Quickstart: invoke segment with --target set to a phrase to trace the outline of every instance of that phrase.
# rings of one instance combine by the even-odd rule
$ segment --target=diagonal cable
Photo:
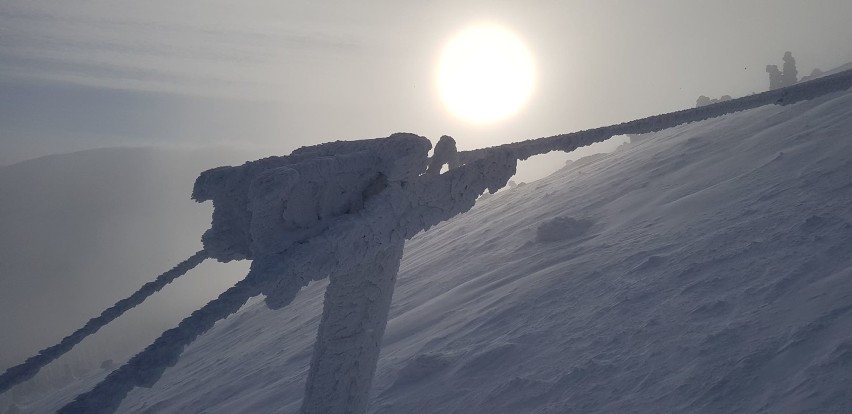
[[[252,297],[262,293],[252,279],[248,278],[242,280],[203,307],[194,312],[176,327],[166,331],[148,347],[133,357],[125,364],[110,374],[90,391],[79,395],[56,412],[60,414],[110,414],[116,411],[126,395],[136,386],[151,387],[156,383],[167,368],[176,364],[185,347],[192,343],[196,338],[209,330],[218,321],[236,312]]]
[[[42,350],[36,355],[27,359],[24,363],[7,369],[0,377],[0,394],[36,375],[41,368],[65,354],[87,337],[95,333],[101,328],[127,311],[140,304],[147,298],[204,261],[208,256],[207,251],[201,250],[171,269],[160,275],[153,282],[148,282],[130,296],[119,301],[96,317],[91,319],[82,327],[63,339],[57,344]]]

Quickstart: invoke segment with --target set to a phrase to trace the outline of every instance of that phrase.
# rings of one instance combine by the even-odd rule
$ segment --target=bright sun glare
[[[534,79],[534,67],[530,53],[521,40],[511,32],[495,26],[478,26],[463,31],[454,37],[444,49],[438,69],[437,83],[440,95],[446,107],[454,114],[469,121],[477,123],[487,123],[502,119],[514,113],[526,102],[532,91]]]

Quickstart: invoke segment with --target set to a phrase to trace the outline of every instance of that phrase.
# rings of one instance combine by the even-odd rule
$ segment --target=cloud
[[[5,77],[41,79],[104,87],[174,92],[198,95],[222,95],[234,97],[266,97],[264,91],[287,85],[288,79],[298,78],[311,61],[350,57],[359,50],[358,43],[345,34],[280,20],[274,15],[263,15],[262,9],[254,7],[238,7],[217,2],[176,5],[160,1],[132,5],[103,2],[70,3],[38,2],[14,2],[0,6],[0,60]]]

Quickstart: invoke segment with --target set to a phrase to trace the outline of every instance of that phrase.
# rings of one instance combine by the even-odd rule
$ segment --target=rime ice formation
[[[353,192],[354,205],[360,206],[341,214],[318,217],[314,223],[318,228],[302,228],[307,232],[317,232],[315,236],[298,239],[286,234],[277,239],[271,235],[262,243],[255,243],[246,235],[265,226],[279,226],[291,217],[279,218],[272,214],[254,214],[267,202],[281,206],[286,205],[286,192],[275,196],[255,191],[238,192],[239,187],[259,188],[257,182],[275,174],[294,174],[283,170],[290,169],[305,175],[332,177],[338,170],[303,168],[318,163],[307,156],[294,163],[285,157],[267,158],[227,170],[215,169],[202,174],[195,186],[194,196],[198,199],[213,199],[216,209],[226,205],[228,209],[214,215],[214,223],[203,239],[212,256],[229,261],[240,255],[253,258],[252,269],[248,277],[169,331],[90,391],[63,408],[60,412],[113,412],[133,386],[151,386],[167,367],[174,364],[183,348],[220,319],[236,311],[248,298],[264,293],[271,308],[285,307],[305,284],[330,276],[329,296],[348,297],[356,308],[364,309],[362,323],[368,334],[342,337],[334,333],[352,328],[350,319],[327,310],[321,325],[317,349],[324,355],[326,349],[351,349],[352,353],[338,356],[339,360],[325,359],[314,364],[306,393],[317,401],[305,400],[305,412],[349,412],[346,403],[366,400],[375,364],[364,364],[376,360],[392,292],[395,271],[404,240],[473,207],[476,198],[486,190],[494,192],[503,187],[515,172],[516,160],[502,154],[478,160],[437,176],[419,175],[425,170],[429,140],[410,134],[396,134],[388,138],[328,144],[364,159],[361,171],[374,172],[383,186],[376,188],[376,179],[362,181],[363,187]],[[386,269],[373,276],[381,279],[374,292],[363,292],[353,278],[366,277],[374,269]],[[329,398],[330,392],[341,392],[334,410],[320,400]],[[353,378],[350,385],[342,387],[327,374],[332,371],[340,378]],[[320,158],[330,157],[328,148],[311,147]],[[375,163],[376,158],[390,161],[394,157],[405,165]],[[347,165],[336,160],[321,160],[327,166]],[[309,195],[312,201],[321,200],[322,190]],[[347,356],[358,355],[362,360],[351,364]],[[364,157],[362,151],[374,151],[378,157]],[[234,222],[243,224],[243,229],[233,226]],[[336,301],[328,307],[342,305]],[[292,154],[305,154],[303,149]],[[339,372],[340,367],[352,370]]]
[[[375,258],[345,274],[332,274],[326,292],[322,317],[312,358],[302,410],[303,413],[360,413],[366,411],[369,393],[376,368],[395,283],[403,251],[404,240],[393,240],[388,248]]]
[[[132,387],[153,385],[168,366],[174,365],[185,346],[226,316],[236,311],[249,297],[264,293],[271,308],[286,306],[309,281],[331,277],[326,310],[337,305],[365,311],[362,319],[351,320],[347,314],[325,313],[316,346],[322,360],[313,360],[302,412],[353,412],[345,404],[360,405],[366,398],[381,335],[392,291],[396,256],[404,241],[440,222],[470,209],[483,190],[496,191],[514,174],[517,160],[556,150],[568,151],[618,135],[647,133],[768,104],[787,104],[852,87],[852,70],[802,84],[702,107],[580,132],[459,153],[461,166],[439,175],[425,175],[427,139],[406,133],[375,140],[333,143],[300,149],[287,157],[272,157],[236,167],[224,167],[203,173],[194,187],[194,199],[214,201],[213,227],[203,237],[208,254],[222,261],[252,258],[252,269],[246,278],[169,331],[90,391],[63,408],[60,412],[113,412]],[[365,293],[356,278],[369,284],[369,276],[378,278]],[[355,361],[340,359],[339,350],[362,359]],[[334,393],[330,403],[317,400],[321,397],[327,398]]]
[[[364,201],[382,189],[388,181],[399,181],[406,177],[416,176],[425,167],[426,155],[431,145],[427,139],[409,134],[397,134],[387,138],[362,141],[341,141],[298,149],[288,156],[271,157],[248,163],[238,167],[220,167],[205,172],[196,180],[192,198],[199,202],[212,200],[214,205],[213,225],[203,236],[204,246],[211,256],[222,261],[249,259],[284,251],[291,245],[322,233],[332,219],[341,215],[355,213],[363,208]]]
[[[449,170],[456,168],[459,164],[457,149],[455,140],[451,136],[444,135],[439,140],[435,147],[429,166],[426,173],[432,175],[439,174],[443,166],[447,165]]]
[[[363,209],[352,212],[329,227],[321,235],[314,238],[322,247],[312,247],[302,253],[270,251],[258,252],[253,269],[265,269],[262,273],[271,274],[278,283],[273,283],[262,289],[271,308],[285,306],[310,279],[305,277],[292,278],[295,269],[310,269],[314,279],[330,277],[325,306],[307,383],[302,413],[357,413],[365,411],[392,295],[394,283],[405,240],[434,225],[472,208],[477,197],[487,189],[493,192],[504,186],[515,172],[516,160],[501,155],[476,161],[442,175],[419,175],[427,159],[424,151],[418,170],[400,175],[378,171],[383,180],[383,190],[363,200]],[[398,134],[387,139],[419,139],[427,144],[425,138]]]
[[[335,143],[298,150],[289,157],[268,158],[238,167],[206,171],[196,183],[194,197],[198,200],[212,199],[215,207],[229,206],[222,214],[215,215],[211,230],[204,235],[205,246],[213,256],[226,260],[241,256],[255,259],[255,269],[274,269],[286,263],[285,271],[272,271],[280,281],[261,288],[269,306],[275,308],[286,306],[310,278],[295,277],[294,269],[310,269],[317,278],[331,277],[326,302],[306,391],[303,413],[364,412],[386,321],[404,240],[431,226],[469,209],[485,188],[500,189],[515,172],[515,160],[475,162],[446,176],[420,176],[425,167],[430,144],[427,139],[409,134],[396,134],[388,138],[346,143]],[[452,138],[444,137],[434,159],[453,163],[455,153]],[[289,247],[313,239],[327,245],[296,254]],[[234,226],[235,219],[245,225],[241,228]],[[315,260],[304,262],[318,253],[322,255]]]

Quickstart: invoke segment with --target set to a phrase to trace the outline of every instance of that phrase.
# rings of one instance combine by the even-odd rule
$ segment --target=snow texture
[[[573,239],[581,236],[587,232],[593,224],[590,220],[578,219],[570,217],[556,217],[540,224],[537,230],[536,236],[536,240],[540,242],[552,242]]]
[[[111,374],[91,392],[80,396],[61,412],[112,412],[135,385],[152,386],[167,367],[175,364],[184,347],[212,327],[215,322],[236,311],[251,296],[264,293],[270,306],[279,307],[291,302],[302,287],[312,280],[319,280],[331,275],[342,275],[380,255],[399,240],[412,238],[418,233],[470,209],[479,195],[487,189],[492,193],[504,186],[514,173],[516,160],[556,150],[568,151],[618,135],[647,133],[772,103],[784,105],[847,89],[852,85],[852,72],[843,72],[813,81],[726,102],[582,132],[540,139],[458,154],[464,165],[437,176],[423,175],[427,161],[428,140],[409,134],[398,134],[389,138],[371,141],[339,142],[306,148],[293,153],[294,158],[274,157],[237,167],[227,167],[202,175],[193,193],[197,200],[214,200],[214,225],[203,239],[211,255],[221,260],[253,258],[252,270],[246,279],[166,333],[127,364]],[[300,188],[301,183],[311,183],[310,178],[345,179],[334,174],[345,171],[376,171],[387,178],[386,187],[379,175],[360,177],[356,187],[362,190],[343,197],[326,197],[325,187]],[[279,185],[298,194],[307,195],[311,205],[290,207]],[[657,268],[665,258],[651,255],[638,269]],[[264,233],[266,225],[279,230],[296,230],[283,236],[275,232]],[[590,367],[595,375],[612,369],[605,365]],[[286,214],[274,215],[276,208],[287,210]],[[340,158],[351,153],[351,164]],[[296,182],[292,170],[300,175]]]

